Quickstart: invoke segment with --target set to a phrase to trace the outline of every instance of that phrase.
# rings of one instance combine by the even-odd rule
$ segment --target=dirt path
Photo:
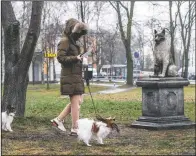
[[[50,126],[41,131],[34,129],[27,130],[23,129],[16,129],[14,133],[2,132],[2,155],[10,154],[9,155],[17,154],[21,155],[23,154],[28,155],[32,154],[41,155],[50,154],[55,155],[59,154],[64,155],[68,154],[77,155],[95,154],[114,155],[114,154],[119,155],[142,154],[153,154],[151,155],[160,154],[185,154],[187,153],[193,155],[195,152],[195,143],[193,133],[195,129],[181,130],[157,131],[151,131],[142,129],[138,129],[130,128],[129,125],[119,125],[120,130],[121,130],[120,134],[114,131],[104,141],[106,145],[98,145],[96,141],[91,141],[92,147],[88,147],[82,142],[77,142],[77,137],[73,136],[69,136],[69,131],[65,132],[61,132],[54,128]]]

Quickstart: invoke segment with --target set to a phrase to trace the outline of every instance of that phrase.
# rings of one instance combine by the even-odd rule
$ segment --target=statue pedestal
[[[147,78],[139,80],[136,83],[137,86],[142,87],[142,116],[137,120],[132,123],[131,127],[140,128],[159,130],[164,129],[169,129],[188,128],[195,127],[195,123],[191,121],[186,117],[184,115],[184,94],[183,87],[188,85],[189,81],[185,79],[178,77],[171,77],[166,78]]]

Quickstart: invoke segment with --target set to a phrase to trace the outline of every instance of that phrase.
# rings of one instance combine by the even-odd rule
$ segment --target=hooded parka
[[[64,32],[64,34],[58,45],[57,59],[61,65],[61,71],[60,86],[60,90],[62,95],[80,95],[84,93],[84,84],[82,76],[82,61],[78,60],[77,57],[80,53],[80,48],[76,43],[76,42],[81,36],[86,34],[87,32],[87,27],[83,22],[79,22],[78,20],[72,18],[68,20],[67,19],[66,26]]]

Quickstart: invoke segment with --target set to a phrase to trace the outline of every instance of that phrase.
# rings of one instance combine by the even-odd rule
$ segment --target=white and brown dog
[[[112,122],[116,119],[114,118],[108,118],[104,119],[100,116],[96,118],[100,121],[96,121],[91,119],[86,118],[82,119],[80,119],[77,121],[78,125],[78,132],[77,130],[78,139],[83,141],[87,146],[92,146],[89,143],[90,140],[93,139],[97,140],[99,144],[104,144],[103,141],[104,138],[108,136],[113,129],[117,129],[116,130],[119,134],[119,129],[117,125],[114,123]]]

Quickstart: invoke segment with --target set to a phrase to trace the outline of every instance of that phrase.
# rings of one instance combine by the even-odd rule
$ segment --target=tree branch
[[[2,7],[1,5],[2,10],[2,14],[1,15],[2,19],[2,23],[3,27],[4,28],[8,27],[10,24],[17,21],[15,16],[11,2],[12,1],[2,1]]]
[[[177,17],[179,12],[176,12],[175,15],[175,19],[174,28],[176,28],[177,24]]]
[[[116,11],[118,12],[117,10],[117,6],[116,8],[113,3],[110,1],[109,2]]]
[[[45,3],[42,1],[33,1],[32,4],[32,9],[30,25],[28,31],[23,47],[21,52],[20,63],[20,67],[25,68],[25,70],[28,70],[29,66],[33,56],[36,45],[40,32],[41,19],[43,4]]]
[[[5,63],[5,67],[8,67],[7,63],[8,64],[12,66],[8,66],[10,67],[14,67],[18,62],[20,53],[20,24],[16,19],[11,2],[9,1],[2,1],[2,23],[4,31],[4,45]]]
[[[189,12],[187,12],[184,18],[183,24],[184,23],[185,23],[186,20]]]
[[[128,20],[130,18],[129,13],[129,12],[128,8],[124,6],[124,4],[120,1],[116,1],[120,3],[119,4],[126,10]]]
[[[128,19],[127,30],[127,34],[128,44],[130,44],[131,36],[131,31],[132,23],[133,13],[134,5],[135,1],[131,1],[130,4],[131,5],[130,10],[130,14]]]
[[[192,5],[189,0],[189,9],[188,13],[189,11],[188,25],[188,34],[187,47],[187,54],[189,51],[190,46],[191,32],[191,20],[190,22],[191,18],[191,5]]]
[[[117,2],[116,1],[117,5],[117,10],[119,25],[120,29],[121,37],[125,45],[125,39],[126,41],[125,36],[125,32],[123,30],[122,21],[121,16],[119,3]]]

